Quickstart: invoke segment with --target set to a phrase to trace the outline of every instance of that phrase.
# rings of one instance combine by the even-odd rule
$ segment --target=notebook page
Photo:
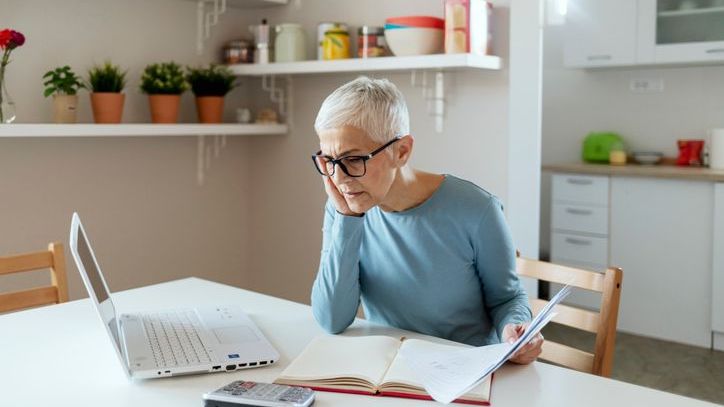
[[[504,343],[454,351],[437,351],[421,350],[405,347],[400,350],[401,359],[406,363],[417,376],[418,380],[424,383],[426,391],[437,401],[444,403],[449,403],[487,379],[489,375],[501,366],[518,350],[530,341],[555,315],[551,310],[570,292],[570,286],[565,286],[531,322],[522,336],[513,344]]]
[[[476,349],[467,345],[460,344],[452,345],[435,343],[423,340],[409,339],[403,342],[400,349],[400,353],[406,352],[416,354],[431,354],[436,355],[441,353],[446,354],[467,349]],[[424,389],[424,384],[419,380],[418,376],[403,359],[402,357],[398,357],[393,361],[391,366],[384,378],[383,383],[399,383]],[[466,393],[473,394],[480,399],[487,399],[490,393],[490,380],[485,380],[477,385]]]
[[[342,336],[326,335],[314,338],[307,347],[280,375],[280,379],[295,380],[314,380],[347,377],[361,378],[376,386],[381,382],[384,375],[395,356],[401,343],[399,338],[380,336],[348,337]]]

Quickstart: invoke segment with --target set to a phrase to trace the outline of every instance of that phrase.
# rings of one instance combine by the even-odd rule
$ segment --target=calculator
[[[252,406],[281,407],[306,407],[311,405],[314,401],[314,391],[303,387],[283,385],[268,383],[262,383],[250,381],[235,381],[212,392],[207,393],[202,396],[205,407],[229,407]]]

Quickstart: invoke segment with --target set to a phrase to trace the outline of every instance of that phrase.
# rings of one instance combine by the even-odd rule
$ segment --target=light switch
[[[634,78],[630,80],[630,88],[631,92],[636,93],[654,93],[663,92],[664,88],[664,83],[663,78]]]

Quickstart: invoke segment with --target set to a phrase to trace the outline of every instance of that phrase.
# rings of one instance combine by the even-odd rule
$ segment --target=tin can
[[[344,28],[346,29],[345,25],[341,23],[331,22],[323,22],[318,25],[317,36],[317,59],[320,60],[324,59],[323,56],[323,46],[325,34],[327,31],[336,27]]]
[[[350,40],[349,32],[344,29],[336,27],[326,31],[323,43],[323,59],[328,60],[345,59],[351,57]]]

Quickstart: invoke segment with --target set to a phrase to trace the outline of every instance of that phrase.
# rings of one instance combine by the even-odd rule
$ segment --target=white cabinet
[[[552,174],[551,239],[551,261],[554,263],[601,272],[605,270],[608,264],[609,196],[609,177],[572,174]],[[600,294],[582,290],[575,289],[564,302],[589,309],[599,309],[601,300]],[[555,292],[561,286],[553,285],[552,288]]]
[[[621,267],[624,271],[618,326],[622,331],[705,347],[709,347],[711,342],[711,315],[712,215],[714,200],[714,184],[710,182],[681,181],[645,178],[611,177],[610,232],[610,263]]]
[[[685,63],[719,61],[724,60],[724,2],[716,0],[711,1],[671,0],[639,0],[638,15],[638,48],[637,63]]]
[[[713,263],[712,284],[712,329],[715,333],[715,346],[724,351],[724,183],[717,183],[715,185],[714,195],[713,252],[712,265]]]
[[[637,5],[636,0],[569,0],[565,31],[566,37],[566,42],[564,51],[565,65],[571,67],[598,67],[622,65],[633,65],[636,61]]]
[[[594,67],[689,63],[724,61],[724,2],[719,0],[699,1],[695,0],[569,0],[565,39],[564,62],[566,67]]]

